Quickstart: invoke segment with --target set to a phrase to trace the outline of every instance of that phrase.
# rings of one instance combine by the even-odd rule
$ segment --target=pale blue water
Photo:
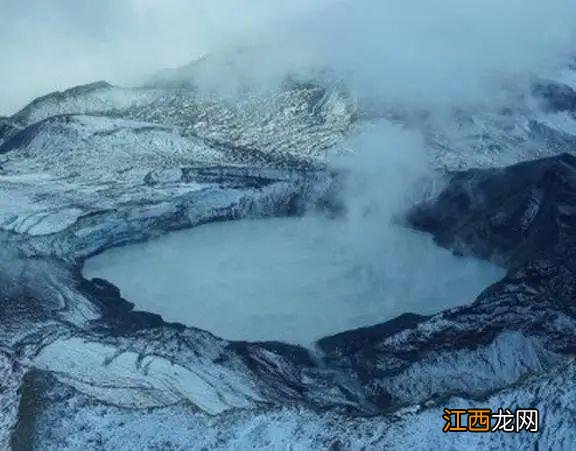
[[[468,258],[460,258],[436,246],[428,235],[393,226],[384,227],[377,237],[363,236],[342,222],[316,218],[278,218],[261,220],[246,220],[217,223],[172,233],[153,241],[110,250],[87,261],[84,271],[86,277],[99,277],[109,280],[121,288],[123,296],[136,304],[136,308],[160,314],[168,321],[175,321],[204,329],[224,338],[242,340],[279,340],[307,345],[324,336],[385,321],[405,312],[427,314],[470,302],[484,289],[504,275],[504,270],[492,264]]]

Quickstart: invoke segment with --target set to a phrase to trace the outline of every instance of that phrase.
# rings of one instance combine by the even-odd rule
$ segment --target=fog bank
[[[183,65],[206,54],[234,53],[239,48],[257,48],[256,56],[238,64],[236,73],[216,71],[209,77],[213,82],[229,88],[241,74],[250,76],[259,84],[275,82],[289,71],[302,74],[314,68],[328,67],[347,80],[360,95],[378,96],[389,101],[438,106],[493,100],[501,93],[493,88],[506,80],[524,78],[530,74],[552,71],[572,56],[575,41],[576,3],[571,0],[356,0],[296,0],[281,3],[262,0],[102,0],[95,2],[64,0],[0,0],[0,52],[2,56],[0,114],[12,113],[35,96],[81,83],[103,79],[116,83],[138,83],[156,70]]]

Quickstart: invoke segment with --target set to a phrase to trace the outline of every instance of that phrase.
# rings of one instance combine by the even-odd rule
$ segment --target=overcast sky
[[[359,85],[368,93],[431,101],[482,98],[484,82],[490,77],[508,77],[557,64],[574,48],[574,26],[576,22],[576,0],[219,0],[0,0],[0,114],[12,113],[36,96],[86,82],[103,79],[120,84],[134,83],[157,69],[182,65],[207,53],[246,44],[263,45],[282,43],[282,52],[262,56],[262,63],[246,68],[246,72],[275,70],[279,72],[312,62],[331,65],[344,72],[355,72]]]
[[[158,69],[183,65],[212,50],[249,40],[277,26],[317,10],[330,0],[294,0],[286,1],[264,0],[0,0],[0,114],[11,113],[36,96],[96,79],[105,79],[120,83],[131,83]]]

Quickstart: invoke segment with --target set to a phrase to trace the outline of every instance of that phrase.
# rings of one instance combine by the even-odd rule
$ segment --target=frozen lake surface
[[[405,312],[427,314],[470,302],[486,287],[503,277],[504,270],[490,263],[455,256],[434,244],[430,236],[392,225],[383,228],[382,234],[357,240],[358,233],[350,233],[349,226],[341,221],[307,217],[233,221],[204,225],[190,230],[174,232],[155,240],[110,250],[87,261],[84,270],[85,278],[99,277],[110,281],[121,289],[123,297],[136,304],[136,309],[161,314],[164,319],[204,329],[224,338],[238,340],[277,340],[306,345],[324,336],[385,321]]]

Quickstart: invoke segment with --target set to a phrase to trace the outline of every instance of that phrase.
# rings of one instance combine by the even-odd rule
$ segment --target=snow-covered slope
[[[106,82],[97,82],[86,85],[78,86],[62,92],[55,92],[36,99],[17,113],[11,119],[20,126],[26,126],[53,116],[69,114],[84,114],[108,112],[150,102],[163,94],[160,90],[146,89],[130,89],[115,87]]]
[[[86,446],[101,447],[105,449],[264,449],[467,449],[524,449],[535,448],[569,450],[576,439],[573,406],[576,399],[574,380],[576,376],[574,363],[555,368],[549,375],[529,377],[520,384],[491,395],[478,403],[455,396],[440,402],[406,408],[390,414],[373,417],[353,417],[335,412],[320,412],[302,407],[266,408],[251,412],[239,411],[211,417],[182,404],[166,408],[142,410],[127,409],[97,402],[56,381],[47,373],[29,373],[23,389],[24,407],[29,416],[14,433],[13,444],[21,446],[32,444],[39,450],[74,449]],[[443,423],[442,416],[444,404],[453,408],[489,408],[495,411],[502,407],[513,409],[523,406],[532,406],[540,410],[546,426],[539,434],[524,433],[448,434],[442,432]]]
[[[171,88],[120,88],[104,83],[95,83],[39,98],[13,116],[11,120],[20,127],[33,126],[33,131],[24,131],[19,138],[0,151],[5,152],[34,132],[34,125],[43,120],[60,115],[81,114],[104,115],[114,118],[129,119],[164,126],[179,138],[199,138],[209,145],[227,153],[229,160],[254,165],[311,164],[314,160],[325,156],[325,151],[339,142],[351,125],[355,108],[350,99],[336,87],[324,87],[312,84],[293,84],[278,91],[253,93],[240,96],[220,98],[200,93],[193,89]],[[101,125],[94,124],[97,133]]]
[[[572,356],[576,347],[574,230],[576,164],[569,154],[506,169],[471,170],[452,175],[440,197],[411,211],[410,224],[435,235],[438,242],[459,252],[494,259],[507,267],[508,277],[483,292],[475,302],[428,318],[410,315],[370,328],[321,339],[317,355],[287,344],[229,342],[197,329],[167,323],[155,315],[138,311],[107,281],[82,279],[80,270],[84,258],[111,247],[153,238],[172,230],[223,219],[300,214],[308,208],[329,208],[338,177],[324,169],[325,156],[342,151],[338,143],[360,122],[375,116],[335,84],[291,83],[274,92],[252,93],[235,100],[200,93],[190,87],[161,85],[126,89],[99,83],[41,97],[11,118],[0,119],[0,296],[2,300],[0,340],[0,444],[17,448],[60,449],[86,447],[155,449],[300,447],[305,448],[372,448],[541,447],[568,450],[575,437],[572,409],[575,394]],[[570,89],[542,89],[535,95],[541,100],[502,110],[466,111],[441,115],[394,114],[394,120],[422,131],[431,163],[443,171],[476,167],[499,168],[521,161],[573,151],[576,129]],[[445,406],[538,407],[543,413],[543,434],[443,434],[441,415]]]

